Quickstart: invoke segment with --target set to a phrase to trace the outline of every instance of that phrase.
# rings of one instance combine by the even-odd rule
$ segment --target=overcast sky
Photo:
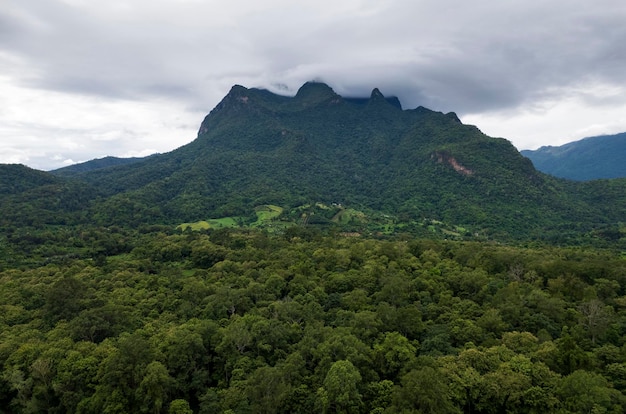
[[[261,87],[292,96],[306,80],[324,81],[343,96],[368,96],[375,86],[386,96],[398,96],[406,110],[420,105],[443,112],[455,111],[464,123],[477,125],[487,135],[508,138],[519,150],[561,144],[589,136],[626,131],[626,0],[469,1],[465,0],[105,0],[0,0],[0,163],[21,163],[44,171],[108,155],[127,157],[169,151],[193,140],[204,116],[227,94],[231,86]]]

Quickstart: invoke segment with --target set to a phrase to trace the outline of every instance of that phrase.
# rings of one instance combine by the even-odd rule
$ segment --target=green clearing
[[[260,225],[264,224],[268,221],[273,220],[282,214],[284,208],[274,205],[263,205],[255,207],[255,212],[257,216],[257,222],[252,225]]]
[[[356,209],[346,208],[348,209],[343,209],[338,212],[331,220],[339,224],[348,224],[352,222],[357,222],[361,223],[366,221],[366,215],[362,212],[355,210]]]
[[[275,205],[263,205],[255,207],[255,212],[257,217],[257,221],[251,224],[250,227],[263,228],[270,232],[283,231],[289,227],[293,226],[293,222],[275,220],[284,212],[283,208]]]
[[[255,207],[255,211],[257,218],[255,222],[247,224],[246,225],[243,217],[228,217],[204,220],[190,223],[183,223],[177,226],[178,229],[185,230],[189,228],[194,231],[211,229],[232,228],[251,227],[262,228],[266,227],[285,228],[289,226],[289,223],[285,223],[281,226],[277,224],[279,223],[269,224],[283,213],[283,208],[275,205],[263,205]]]
[[[426,219],[422,222],[404,223],[398,223],[394,217],[386,214],[376,214],[370,215],[352,208],[341,208],[328,220],[346,230],[363,231],[364,225],[368,228],[369,232],[390,235],[398,231],[404,231],[407,227],[422,228],[433,234],[446,238],[462,239],[467,232],[466,228],[433,219]],[[268,204],[255,207],[256,221],[252,222],[250,217],[233,216],[216,219],[209,219],[196,222],[180,224],[177,228],[184,231],[189,228],[193,231],[228,228],[250,228],[263,229],[271,233],[282,232],[296,224],[303,211],[314,210],[319,213],[325,211],[330,212],[331,207],[321,203],[303,205],[293,209],[289,215],[283,216],[284,210],[281,206]]]
[[[211,219],[190,223],[183,223],[176,227],[183,230],[183,231],[189,228],[194,231],[204,230],[209,229],[232,228],[242,227],[240,225],[242,221],[240,217],[226,217],[222,218],[216,219]]]

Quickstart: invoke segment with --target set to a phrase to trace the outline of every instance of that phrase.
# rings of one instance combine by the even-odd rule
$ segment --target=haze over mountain
[[[610,178],[626,177],[626,133],[591,137],[559,146],[544,146],[536,150],[522,150],[522,154],[530,159],[538,170],[558,177],[581,181]]]
[[[37,222],[64,223],[91,221],[104,225],[154,223],[173,225],[221,217],[234,217],[243,223],[255,216],[255,209],[264,205],[274,205],[284,209],[284,220],[297,220],[306,215],[308,223],[329,224],[343,208],[354,209],[360,218],[343,222],[341,229],[362,231],[378,224],[377,231],[424,232],[424,222],[448,223],[456,228],[455,234],[502,238],[567,238],[570,231],[579,234],[613,226],[626,219],[624,181],[589,185],[562,182],[541,173],[506,140],[488,137],[475,127],[462,124],[454,113],[435,112],[422,107],[403,111],[395,98],[385,98],[376,88],[368,99],[342,98],[324,83],[309,82],[303,85],[294,97],[279,96],[266,90],[235,86],[202,122],[196,140],[171,152],[128,164],[80,171],[64,170],[66,179],[3,199],[4,221],[10,225],[12,220],[24,220],[28,211],[19,207],[26,200],[43,208],[37,215]],[[334,206],[326,210],[312,206]],[[38,194],[47,194],[39,202]],[[57,203],[49,203],[52,194]]]

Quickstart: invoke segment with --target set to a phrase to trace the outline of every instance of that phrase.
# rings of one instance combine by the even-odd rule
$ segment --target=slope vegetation
[[[182,224],[225,218],[239,225],[251,225],[258,221],[255,209],[265,205],[279,206],[283,212],[280,217],[273,217],[273,224],[281,220],[297,224],[333,226],[343,231],[426,234],[432,226],[446,228],[447,234],[482,239],[546,239],[563,243],[603,228],[615,233],[626,219],[624,208],[624,182],[586,186],[555,179],[541,173],[506,140],[488,137],[475,127],[462,124],[454,113],[443,114],[421,107],[404,111],[395,98],[386,98],[375,88],[368,99],[344,99],[323,83],[307,83],[292,97],[280,96],[264,90],[235,86],[202,122],[196,140],[169,153],[156,155],[139,162],[79,172],[64,171],[68,179],[98,190],[83,198],[82,205],[90,222],[100,225]],[[346,209],[357,212],[350,220],[339,220],[338,213]],[[320,204],[334,208],[319,209]]]
[[[558,177],[581,181],[612,178],[626,177],[626,133],[620,134],[592,137],[573,142],[560,146],[545,146],[533,151],[524,149],[521,153],[530,159],[538,170]]]

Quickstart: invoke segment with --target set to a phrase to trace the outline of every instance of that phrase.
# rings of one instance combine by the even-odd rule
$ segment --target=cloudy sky
[[[193,140],[202,119],[235,84],[265,88],[291,96],[307,80],[324,81],[343,96],[367,96],[375,86],[386,96],[397,95],[407,110],[421,105],[442,112],[455,111],[465,123],[477,125],[486,134],[509,139],[518,149],[533,149],[543,145],[558,145],[589,136],[626,131],[626,2],[620,0],[467,1],[463,0],[111,0],[0,0],[0,163],[21,163],[39,169],[47,170],[108,155],[127,157],[169,151]]]

